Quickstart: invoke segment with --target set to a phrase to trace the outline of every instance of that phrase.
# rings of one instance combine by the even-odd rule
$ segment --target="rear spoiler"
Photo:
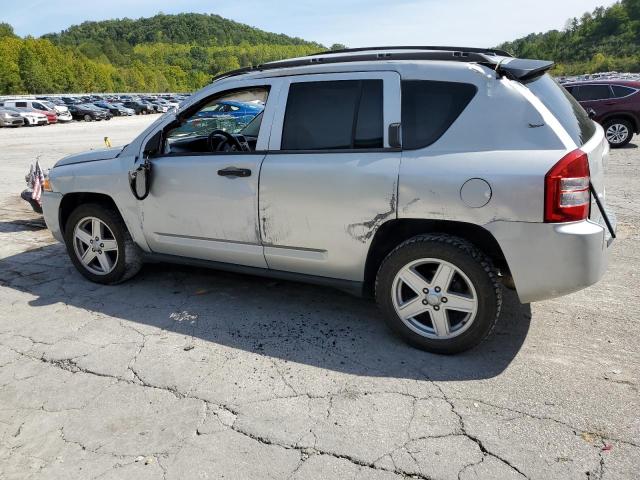
[[[494,65],[497,73],[511,79],[523,82],[529,82],[543,75],[555,65],[553,61],[526,59],[508,58]]]

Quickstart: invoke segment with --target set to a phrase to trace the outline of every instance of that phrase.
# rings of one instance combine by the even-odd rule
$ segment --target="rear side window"
[[[15,106],[18,107],[22,108],[27,107],[27,103],[25,102],[17,102],[16,101]]]
[[[281,146],[281,150],[317,150],[379,148],[383,148],[383,80],[347,80],[294,83],[290,85],[284,122]]]
[[[440,138],[451,126],[470,102],[477,92],[477,88],[471,84],[435,81],[411,80],[402,82],[402,144],[404,149],[414,149],[423,148],[432,144]]]
[[[573,95],[580,101],[589,101],[602,100],[611,98],[611,91],[609,85],[581,85],[573,89]]]
[[[542,103],[547,107],[565,129],[578,146],[580,146],[587,142],[596,132],[596,128],[594,123],[583,108],[569,92],[561,86],[549,75],[544,75],[534,81],[526,84],[530,91],[539,98]],[[575,95],[576,88],[572,91]]]
[[[615,98],[620,98],[628,96],[636,92],[636,90],[632,88],[623,86],[616,85],[612,85],[612,87],[613,93]]]

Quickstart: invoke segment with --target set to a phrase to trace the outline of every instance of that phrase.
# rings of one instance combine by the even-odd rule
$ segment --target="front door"
[[[391,148],[389,140],[389,126],[400,122],[400,76],[396,71],[311,75],[288,78],[283,86],[271,134],[270,149],[263,163],[260,180],[260,226],[268,268],[359,282],[363,280],[366,256],[376,231],[385,222],[396,218],[397,183],[401,153],[399,148]]]
[[[268,140],[269,115],[275,104],[274,85],[267,83],[215,94],[181,117],[179,124],[168,127],[165,132],[164,152],[152,158],[152,177],[150,195],[142,202],[142,222],[147,241],[153,252],[258,267],[266,267],[258,226],[258,179]],[[218,106],[221,101],[245,102],[251,105],[254,115],[239,117],[220,112]]]

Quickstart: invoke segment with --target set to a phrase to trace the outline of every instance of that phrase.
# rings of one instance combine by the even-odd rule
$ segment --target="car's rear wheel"
[[[443,234],[418,235],[401,244],[388,255],[381,265],[376,278],[376,298],[390,328],[411,344],[426,351],[444,354],[453,354],[472,348],[489,335],[496,323],[500,312],[502,293],[495,270],[490,259],[473,245],[460,238]]]
[[[141,269],[143,261],[141,249],[134,242],[119,214],[112,209],[96,204],[86,204],[78,207],[72,212],[66,224],[65,233],[65,241],[68,253],[75,266],[82,275],[93,282],[105,284],[114,284],[122,282],[134,276]]]
[[[609,143],[612,148],[619,148],[628,144],[631,140],[633,136],[633,126],[629,121],[622,119],[613,119],[605,122],[604,127],[606,137]]]

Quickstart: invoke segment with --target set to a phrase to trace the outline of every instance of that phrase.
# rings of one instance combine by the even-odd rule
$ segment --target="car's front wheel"
[[[85,122],[89,122],[92,121],[92,116],[88,114],[85,114],[84,117],[83,116]]]
[[[453,354],[472,348],[489,335],[496,323],[500,312],[502,293],[495,270],[490,259],[472,244],[458,237],[442,234],[428,234],[414,237],[401,244],[386,257],[379,269],[376,280],[376,298],[390,328],[411,344],[426,351],[444,354]]]
[[[65,241],[68,253],[74,265],[82,275],[93,282],[105,284],[114,284],[122,282],[132,277],[140,271],[143,261],[142,252],[133,240],[119,214],[112,209],[96,204],[86,204],[78,207],[72,212],[67,221],[65,231]]]
[[[606,122],[603,127],[604,128],[606,137],[609,143],[612,148],[619,148],[628,144],[631,140],[633,136],[633,127],[631,123],[624,119],[613,119]]]

